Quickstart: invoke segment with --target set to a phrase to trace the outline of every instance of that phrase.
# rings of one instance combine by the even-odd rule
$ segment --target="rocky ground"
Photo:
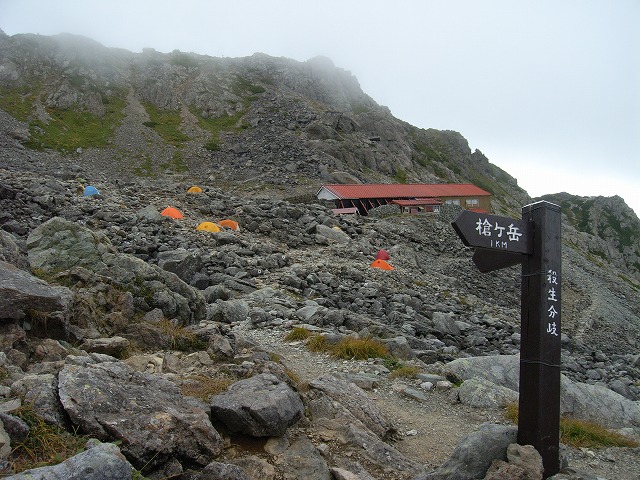
[[[64,398],[82,399],[68,372],[91,374],[107,370],[114,379],[139,378],[133,371],[154,375],[165,390],[188,383],[188,375],[219,377],[224,370],[234,381],[271,373],[295,390],[305,403],[305,413],[274,441],[234,435],[224,430],[219,445],[202,440],[197,448],[219,453],[218,460],[241,466],[253,478],[293,478],[313,470],[295,469],[297,458],[311,458],[367,478],[412,479],[443,464],[459,443],[486,422],[507,425],[498,401],[479,407],[478,398],[463,400],[460,387],[445,384],[428,390],[420,386],[425,378],[393,379],[381,360],[337,360],[320,353],[310,353],[302,343],[282,340],[291,327],[303,325],[336,339],[348,336],[372,336],[385,343],[394,357],[430,375],[444,375],[454,360],[512,357],[519,349],[519,270],[513,268],[481,276],[474,269],[469,255],[450,227],[451,217],[405,217],[384,211],[367,218],[335,218],[326,206],[309,203],[291,203],[270,192],[198,182],[205,192],[196,196],[185,192],[195,179],[180,176],[132,177],[110,174],[108,154],[87,152],[62,159],[54,154],[27,152],[19,146],[23,126],[4,116],[0,168],[0,211],[2,260],[46,279],[48,296],[8,301],[11,289],[3,290],[3,368],[9,372],[2,391],[7,403],[19,392],[39,391],[30,382],[63,392],[44,411],[61,402],[59,421],[68,417],[100,439],[128,438],[130,432],[109,414],[99,428],[85,411],[77,411]],[[563,312],[563,373],[580,393],[562,407],[637,437],[640,426],[640,364],[637,350],[640,303],[637,293],[614,272],[589,261],[569,246],[564,253]],[[609,479],[639,479],[638,449],[568,450],[569,465],[583,473]],[[165,320],[204,339],[206,348],[187,353],[175,351],[175,334],[159,328]],[[218,221],[226,217],[239,221],[242,230],[208,234],[194,230],[201,221]],[[172,457],[149,478],[166,478],[201,458],[188,451],[180,462]],[[159,447],[145,444],[145,449],[124,447],[128,459],[140,468]],[[386,249],[396,270],[389,272],[368,268],[380,248]],[[186,219],[174,221],[158,213],[169,204],[182,210]],[[513,381],[493,379],[487,398],[513,386]],[[137,135],[118,133],[118,148],[135,147]],[[82,188],[91,182],[103,193],[98,197],[82,197]],[[3,264],[3,280],[20,273]],[[342,385],[349,395],[338,397],[331,385]],[[94,355],[106,353],[124,359],[124,363]],[[156,387],[142,376],[140,389]],[[360,399],[367,408],[359,411],[353,399]],[[333,380],[317,381],[325,374],[334,374]],[[191,424],[206,429],[200,417]],[[326,465],[317,478],[330,475]],[[143,414],[132,407],[131,419]],[[351,391],[350,381],[363,388]],[[135,107],[129,115],[143,115]]]

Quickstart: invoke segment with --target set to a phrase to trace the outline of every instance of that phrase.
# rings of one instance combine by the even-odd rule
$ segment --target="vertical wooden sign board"
[[[548,202],[538,202],[524,207],[522,211],[523,219],[534,224],[533,245],[533,254],[525,257],[522,263],[521,298],[521,331],[518,441],[521,445],[529,444],[534,446],[542,456],[545,478],[559,472],[560,369],[561,355],[561,292],[560,288],[561,274],[561,220],[560,207]]]
[[[544,477],[555,475],[559,470],[560,357],[560,331],[561,229],[560,206],[544,201],[522,207],[522,220],[464,211],[451,223],[465,245],[476,248],[472,259],[482,273],[522,263],[521,295],[521,333],[518,441],[520,445],[533,445],[542,456],[544,468]]]

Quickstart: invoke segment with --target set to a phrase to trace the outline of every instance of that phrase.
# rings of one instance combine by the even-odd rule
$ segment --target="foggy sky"
[[[238,0],[234,2],[211,0],[55,0],[0,0],[0,26],[7,34],[32,33],[51,35],[63,32],[85,35],[109,47],[119,47],[138,52],[148,46],[162,52],[177,50],[214,56],[243,57],[257,52],[304,61],[320,54],[331,58],[336,65],[355,74],[363,90],[378,103],[389,107],[393,115],[418,127],[456,130],[493,162],[518,179],[518,183],[533,196],[564,191],[578,195],[620,195],[640,216],[640,0],[494,0],[482,2],[475,0],[366,0],[307,2],[300,0]]]

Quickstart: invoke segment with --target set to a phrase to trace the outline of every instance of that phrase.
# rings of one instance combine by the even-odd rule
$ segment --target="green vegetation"
[[[208,402],[212,396],[222,393],[235,381],[230,378],[224,377],[210,377],[202,375],[196,375],[185,378],[181,386],[181,393],[184,395],[198,398],[205,402]]]
[[[24,121],[28,121],[35,101],[39,93],[39,88],[32,85],[29,85],[10,89],[8,88],[0,87],[0,108],[1,108],[19,120]]]
[[[350,337],[346,337],[335,344],[330,344],[324,335],[311,335],[307,341],[307,348],[312,351],[317,352],[325,352],[337,358],[361,360],[372,358],[385,358],[389,356],[388,348],[379,341],[369,337],[361,339]]]
[[[192,351],[205,350],[208,345],[195,334],[184,327],[173,323],[172,321],[165,319],[158,325],[162,332],[166,335],[167,339],[168,347],[173,350],[188,351]]]
[[[358,359],[379,358],[383,358],[389,355],[387,347],[380,342],[372,338],[367,338],[359,339],[350,337],[346,337],[331,348],[331,354],[337,358],[348,359]]]
[[[594,448],[617,447],[639,447],[640,443],[615,432],[612,432],[593,422],[567,417],[561,417],[560,422],[560,440],[562,443],[576,447]],[[518,419],[518,403],[511,403],[505,406],[505,417],[517,425]]]
[[[395,174],[395,180],[399,183],[406,183],[407,181],[407,173],[406,171],[402,169],[398,169]]]
[[[292,341],[305,340],[313,334],[307,329],[302,327],[295,327],[283,338],[287,341]]]
[[[27,147],[38,150],[53,149],[62,152],[72,152],[79,148],[95,147],[102,148],[106,146],[108,141],[112,136],[115,128],[120,122],[124,116],[122,112],[125,105],[125,99],[118,97],[105,97],[106,114],[101,117],[84,110],[47,108],[47,112],[50,118],[48,122],[32,119],[29,124],[30,138],[26,143]],[[22,104],[13,97],[14,111],[17,117],[28,121],[28,113],[31,109],[35,95],[23,97]]]
[[[179,128],[181,121],[180,113],[177,111],[165,110],[161,110],[151,103],[145,102],[144,107],[150,118],[150,121],[144,123],[144,125],[155,130],[162,138],[166,142],[175,146],[179,146],[184,142],[189,140],[189,137],[181,132]]]
[[[328,352],[331,350],[331,346],[324,335],[312,335],[307,341],[306,345],[309,350],[313,352]]]
[[[183,173],[188,171],[188,165],[184,162],[181,151],[177,150],[174,153],[169,163],[163,163],[161,166],[163,169],[172,171],[178,173]]]
[[[249,92],[253,94],[260,94],[266,92],[266,89],[261,86],[252,84],[246,79],[236,75],[232,88],[233,93],[240,97],[244,97],[245,92]]]
[[[398,368],[391,370],[393,371],[389,374],[389,378],[414,378],[417,374],[421,372],[421,369],[415,366],[403,365]]]
[[[41,418],[31,404],[25,404],[11,413],[26,422],[29,427],[29,432],[27,437],[24,441],[14,445],[9,460],[17,473],[32,468],[55,465],[83,451],[87,441],[87,437],[69,433],[54,425],[49,425]]]
[[[148,177],[152,176],[153,172],[152,164],[150,157],[145,155],[143,160],[141,164],[133,169],[134,174],[141,177]]]

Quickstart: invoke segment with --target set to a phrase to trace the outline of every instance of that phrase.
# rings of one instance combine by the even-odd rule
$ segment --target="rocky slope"
[[[26,36],[0,38],[2,105],[0,112],[0,317],[5,411],[13,411],[17,397],[32,403],[50,423],[81,431],[103,442],[119,440],[126,460],[152,478],[253,478],[419,478],[445,461],[457,442],[483,422],[505,423],[499,405],[517,396],[513,359],[519,348],[519,270],[512,268],[480,276],[449,224],[453,211],[434,217],[403,216],[383,211],[365,218],[332,216],[328,207],[308,200],[322,180],[351,177],[363,180],[477,181],[494,189],[497,211],[509,214],[529,199],[508,175],[490,164],[480,152],[471,153],[464,138],[455,132],[421,131],[397,120],[360,91],[355,78],[320,58],[304,63],[255,55],[246,59],[215,59],[182,52],[130,54],[73,37]],[[568,223],[563,227],[563,412],[594,420],[636,438],[640,424],[639,402],[640,287],[627,260],[629,249],[608,248],[606,209],[586,233]],[[336,361],[281,340],[293,326],[304,326],[335,341],[346,336],[373,337],[387,345],[393,360]],[[103,144],[96,142],[97,129],[73,143],[66,114],[77,110],[112,127]],[[606,457],[616,459],[615,478],[637,478],[637,451],[620,449]],[[198,222],[237,219],[241,231],[195,232]],[[418,367],[427,376],[401,381],[389,376],[397,361]],[[381,247],[389,251],[395,271],[380,271],[367,266]],[[256,422],[227,406],[264,395],[271,403],[244,406]],[[571,451],[568,459],[589,473],[607,475]],[[181,209],[186,219],[175,221],[158,214],[168,204]],[[227,396],[214,395],[206,387],[234,383]],[[82,186],[96,185],[103,195],[83,198]],[[1,418],[14,443],[13,419],[10,415]],[[200,195],[185,193],[193,183],[205,189]],[[443,380],[447,376],[462,384],[455,388]],[[96,451],[120,462],[101,446]],[[620,261],[608,262],[596,250]],[[109,121],[112,106],[120,117]],[[417,448],[430,440],[431,449]]]

